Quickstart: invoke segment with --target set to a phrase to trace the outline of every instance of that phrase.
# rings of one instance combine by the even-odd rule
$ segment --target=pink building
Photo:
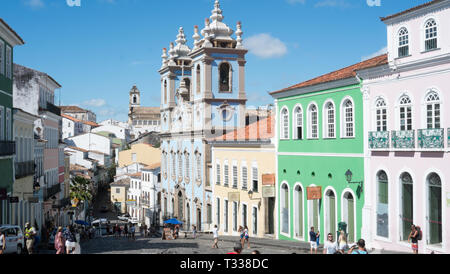
[[[387,64],[358,72],[358,76],[363,79],[365,136],[366,141],[364,190],[366,203],[363,212],[363,223],[362,234],[369,247],[380,249],[411,252],[411,245],[408,240],[412,224],[420,226],[423,232],[423,238],[419,243],[419,253],[450,253],[450,186],[447,182],[450,178],[450,14],[450,0],[436,0],[381,19],[387,25],[388,47]]]

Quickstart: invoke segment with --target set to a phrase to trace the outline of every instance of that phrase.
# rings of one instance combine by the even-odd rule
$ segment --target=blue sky
[[[99,121],[110,118],[126,121],[128,108],[128,92],[135,83],[141,91],[141,104],[147,106],[160,106],[160,80],[158,72],[161,65],[161,50],[175,40],[180,26],[184,27],[191,48],[194,25],[203,28],[205,18],[210,16],[214,0],[175,0],[167,1],[145,0],[81,0],[81,7],[69,7],[65,0],[2,0],[0,16],[25,40],[26,44],[15,49],[15,63],[48,73],[64,87],[56,93],[56,104],[75,105],[94,110]],[[226,23],[235,30],[237,21],[242,21],[245,45],[251,50],[247,56],[246,85],[249,107],[272,103],[272,98],[266,93],[292,85],[358,62],[365,58],[384,51],[386,46],[386,26],[378,19],[429,1],[425,0],[380,0],[381,6],[369,6],[365,0],[220,0]]]

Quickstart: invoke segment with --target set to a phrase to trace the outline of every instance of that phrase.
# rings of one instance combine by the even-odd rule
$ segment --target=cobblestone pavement
[[[116,238],[109,236],[101,238],[96,238],[82,244],[82,254],[225,254],[232,251],[234,244],[239,241],[239,237],[223,237],[219,242],[219,249],[215,249],[211,248],[213,243],[212,236],[208,235],[202,235],[195,239],[190,238],[186,239],[168,240],[163,240],[155,238],[145,238],[137,237],[136,241],[129,240],[125,238]],[[294,253],[301,254],[305,254],[309,252],[304,244],[300,245],[272,240],[268,240],[264,239],[264,241],[258,241],[254,243],[250,243],[250,250],[246,244],[243,254],[249,254],[255,249],[259,251],[263,254],[290,254]]]

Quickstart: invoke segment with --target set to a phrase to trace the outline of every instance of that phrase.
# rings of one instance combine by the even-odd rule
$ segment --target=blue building
[[[210,177],[212,173],[210,165],[211,147],[206,141],[214,135],[221,135],[227,130],[245,126],[245,106],[246,102],[245,81],[245,57],[247,50],[243,48],[241,24],[238,23],[236,32],[224,23],[219,1],[216,0],[210,19],[205,19],[205,25],[200,34],[197,25],[194,29],[194,48],[189,48],[183,28],[180,28],[175,43],[171,43],[169,51],[163,49],[162,66],[159,72],[161,76],[161,117],[162,185],[161,208],[163,218],[175,217],[183,221],[187,230],[196,225],[198,231],[211,229],[212,221],[212,190]],[[236,38],[231,37],[235,32]]]

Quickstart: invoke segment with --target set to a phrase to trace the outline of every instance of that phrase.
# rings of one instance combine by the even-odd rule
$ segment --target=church
[[[189,48],[183,28],[179,28],[175,43],[171,42],[169,50],[163,49],[162,66],[159,72],[161,76],[161,160],[162,190],[161,203],[162,217],[166,219],[174,217],[184,222],[184,229],[191,229],[194,224],[198,231],[210,230],[213,226],[212,217],[212,192],[211,146],[206,141],[215,135],[219,136],[228,131],[245,126],[246,93],[245,88],[245,70],[247,50],[243,46],[241,23],[237,22],[236,32],[223,22],[224,18],[219,1],[216,0],[210,18],[206,18],[204,27],[200,32],[198,26],[194,26],[193,47]]]
[[[142,135],[152,132],[160,132],[160,109],[157,107],[142,107],[140,101],[141,97],[141,93],[135,84],[131,89],[129,93],[129,100],[128,127],[131,131],[132,139],[138,139]]]

